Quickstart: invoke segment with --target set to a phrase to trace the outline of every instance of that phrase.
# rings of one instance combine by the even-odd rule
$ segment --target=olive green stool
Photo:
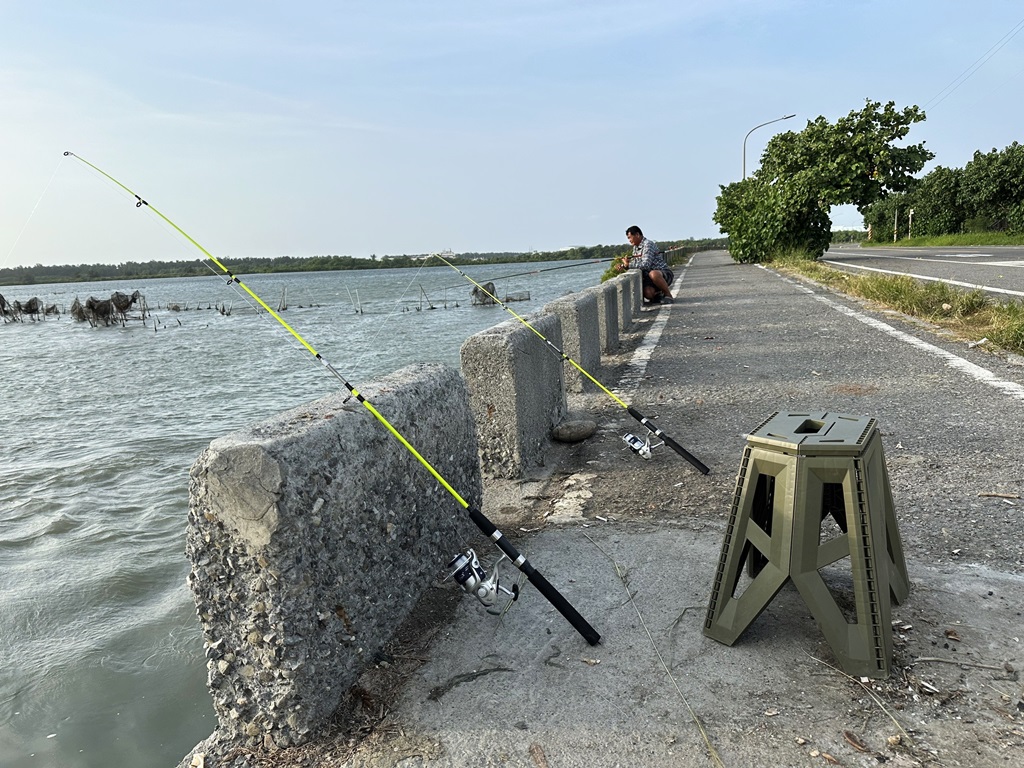
[[[843,670],[851,675],[879,678],[888,676],[892,660],[891,600],[898,604],[908,596],[909,583],[880,436],[875,419],[847,414],[776,412],[748,435],[737,477],[733,501],[705,621],[704,634],[731,647],[790,579],[820,626]],[[823,578],[820,570],[848,557],[853,597],[840,593],[845,612]],[[750,580],[737,595],[744,565]],[[835,525],[825,526],[830,515]]]

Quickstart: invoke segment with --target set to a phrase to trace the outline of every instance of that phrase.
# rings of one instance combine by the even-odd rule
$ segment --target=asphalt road
[[[832,246],[822,260],[838,268],[853,272],[904,275],[927,281],[942,281],[963,289],[980,289],[1005,300],[1024,300],[1024,247],[1015,246],[965,247],[886,247]]]

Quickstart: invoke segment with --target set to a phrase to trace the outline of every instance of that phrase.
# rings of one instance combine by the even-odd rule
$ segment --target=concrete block
[[[482,472],[485,478],[522,478],[530,468],[543,465],[544,455],[552,428],[563,420],[567,410],[563,379],[563,361],[537,335],[518,320],[510,320],[469,337],[461,348],[461,366],[469,389],[471,410],[476,421]],[[556,314],[536,313],[523,318],[561,350],[563,342],[559,318]]]
[[[632,285],[632,299],[631,304],[633,320],[639,318],[643,304],[642,273],[638,270],[629,270],[627,273]]]
[[[634,328],[633,309],[634,284],[632,275],[628,272],[613,278],[610,282],[614,283],[617,293],[618,303],[619,327],[622,332],[631,332]]]
[[[596,300],[598,315],[598,328],[600,351],[604,354],[614,354],[619,349],[618,295],[615,285],[609,280],[604,283],[587,289],[583,293],[593,294]]]
[[[202,625],[208,662],[208,683],[222,737],[257,746],[268,736],[279,746],[301,744],[314,729],[330,717],[359,675],[409,612],[426,586],[439,572],[474,528],[463,508],[365,406],[341,392],[291,410],[211,443],[191,468],[186,552],[193,566],[189,581]],[[465,383],[459,372],[443,365],[407,367],[366,387],[361,393],[469,504],[481,504],[482,494],[475,430]]]
[[[563,344],[561,348],[565,354],[594,377],[598,377],[601,360],[601,350],[598,315],[598,302],[595,294],[588,292],[578,292],[551,302],[543,309],[558,316],[561,328]],[[567,360],[562,367],[566,391],[576,393],[597,391],[598,387]]]

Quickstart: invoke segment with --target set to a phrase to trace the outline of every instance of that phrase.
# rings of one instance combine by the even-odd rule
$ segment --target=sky
[[[73,152],[142,197],[217,258],[295,256],[549,251],[578,245],[625,244],[624,228],[635,224],[656,241],[721,236],[712,218],[720,188],[755,170],[765,145],[776,131],[799,130],[821,115],[831,122],[874,101],[923,106],[928,120],[914,125],[906,142],[923,142],[937,157],[927,166],[963,167],[977,150],[988,152],[1024,138],[1024,9],[1018,0],[715,0],[389,0],[112,2],[105,0],[0,1],[0,267],[196,259],[202,252],[119,187],[65,151]],[[862,218],[850,207],[832,210],[833,228],[860,227]],[[758,128],[752,127],[791,113],[795,117]]]

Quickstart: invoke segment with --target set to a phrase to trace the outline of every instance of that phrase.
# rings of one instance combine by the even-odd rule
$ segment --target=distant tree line
[[[145,279],[202,276],[210,275],[211,267],[219,275],[221,270],[204,258],[195,260],[130,262],[114,265],[92,264],[0,268],[0,285],[28,285],[32,284],[101,281],[127,281]],[[351,256],[327,255],[307,257],[233,258],[224,263],[233,273],[239,275],[267,273],[379,269],[418,267],[428,258],[428,254],[359,258]],[[468,265],[481,262],[498,263],[519,263],[564,260],[611,259],[625,252],[623,245],[596,245],[575,247],[556,251],[519,253],[507,252],[446,255],[447,260],[456,265]],[[697,250],[726,247],[724,238],[679,240],[662,242],[661,246]]]
[[[1016,235],[1024,233],[1024,145],[1014,142],[1002,151],[976,152],[971,160],[962,168],[937,167],[922,178],[914,181],[904,192],[892,194],[871,204],[864,213],[866,224],[870,225],[875,239],[890,239],[894,232],[900,238],[911,236],[937,236],[955,234],[997,232]]]
[[[860,242],[866,239],[867,235],[867,230],[833,230],[831,233],[831,243],[847,243]]]

